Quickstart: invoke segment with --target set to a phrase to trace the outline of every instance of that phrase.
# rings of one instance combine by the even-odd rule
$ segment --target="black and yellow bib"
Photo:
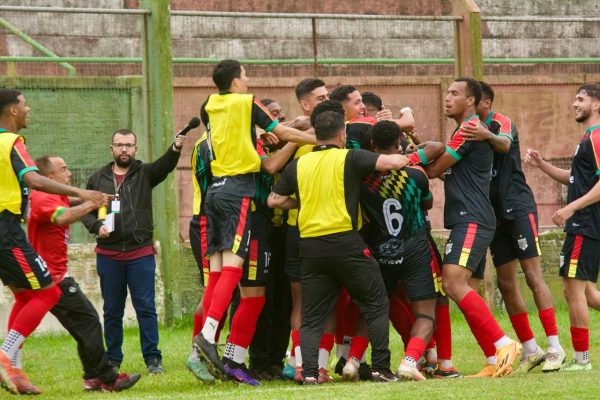
[[[261,162],[256,150],[256,141],[252,118],[253,102],[253,94],[228,93],[210,96],[205,106],[205,110],[208,115],[209,125],[209,142],[212,153],[211,169],[214,176],[221,177],[240,175],[259,172]]]
[[[348,149],[340,149],[336,147],[312,152],[304,155],[298,159],[297,170],[298,193],[301,203],[298,218],[298,226],[301,238],[309,238],[354,230],[352,219],[347,209],[344,182],[345,161],[348,153]]]
[[[23,137],[17,134],[9,132],[2,132],[0,135],[0,212],[7,210],[16,215],[21,214],[22,196],[22,191],[19,183],[18,178],[15,174],[11,161],[11,152],[14,145],[17,140],[26,141]]]

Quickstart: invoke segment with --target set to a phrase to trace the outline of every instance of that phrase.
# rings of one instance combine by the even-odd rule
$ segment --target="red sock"
[[[468,320],[467,318],[467,322],[472,333],[483,352],[485,357],[491,357],[495,355],[496,351],[494,343],[486,336],[478,335],[476,330],[473,325],[473,321]],[[442,360],[444,358],[438,357]]]
[[[293,354],[295,357],[295,348],[299,346],[300,346],[300,335],[299,330],[293,330],[291,331],[292,349]]]
[[[334,342],[335,338],[335,336],[329,333],[324,333],[321,339],[319,349],[323,349],[329,352],[333,349]]]
[[[558,330],[556,320],[555,312],[554,308],[549,308],[539,312],[539,318],[542,324],[546,334],[546,336],[558,336]]]
[[[404,344],[405,350],[410,338],[410,332],[415,321],[413,313],[406,307],[405,303],[401,301],[401,299],[394,295],[392,295],[389,300],[390,306],[390,319],[395,329],[401,337]]]
[[[241,298],[239,306],[232,321],[231,331],[228,340],[229,343],[237,345],[243,348],[247,349],[252,341],[256,328],[256,324],[265,303],[265,299],[264,295],[259,297],[253,297]]]
[[[335,343],[339,345],[344,345],[344,323],[346,308],[350,300],[349,295],[344,287],[340,292],[336,306],[336,326]]]
[[[450,317],[448,304],[438,304],[436,307],[436,326],[434,332],[434,336],[437,343],[437,351],[438,359],[445,360],[451,360],[452,354],[452,338]]]
[[[53,308],[60,298],[62,292],[59,287],[55,285],[49,289],[45,289],[32,291],[30,300],[26,304],[14,318],[12,324],[11,328],[27,338],[37,327],[49,310]]]
[[[484,338],[488,338],[494,343],[503,337],[504,333],[491,313],[491,312],[483,300],[476,291],[470,290],[458,303],[459,307],[463,313],[468,323],[478,342],[485,340]]]
[[[348,359],[355,357],[359,362],[362,358],[368,346],[369,342],[368,337],[358,336],[354,336],[350,347]]]
[[[29,288],[18,293],[14,293],[15,301],[12,308],[8,319],[7,330],[11,329],[13,324],[16,317],[32,298],[35,292]]]
[[[209,310],[206,314],[206,316],[218,321],[220,321],[230,304],[234,291],[241,279],[243,274],[243,269],[230,266],[224,266],[222,269],[221,275],[215,287],[213,292]],[[210,283],[210,277],[209,279],[209,285]]]
[[[520,314],[510,315],[509,317],[512,325],[520,342],[525,342],[530,340],[534,338],[534,335],[530,326],[527,313],[522,313]]]
[[[193,334],[194,335],[191,337],[195,337],[201,331],[203,324],[202,325],[203,317],[201,314],[195,313],[194,314]]]
[[[221,275],[221,271],[211,271],[208,275],[208,281],[204,291],[202,302],[202,326],[204,325],[208,311],[210,307],[215,286],[219,280]]]
[[[570,327],[571,337],[572,342],[574,351],[578,352],[582,352],[589,351],[589,329],[587,328]]]
[[[412,337],[409,342],[406,349],[404,357],[411,357],[417,363],[421,357],[424,353],[427,345],[423,339],[416,337]]]

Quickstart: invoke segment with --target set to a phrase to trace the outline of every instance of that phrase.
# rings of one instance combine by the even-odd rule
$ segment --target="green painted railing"
[[[0,62],[43,62],[74,63],[117,64],[134,64],[143,62],[141,57],[66,57],[4,56],[0,56]],[[332,58],[330,59],[319,59],[318,64],[326,65],[339,64],[452,64],[455,60],[451,58],[430,58],[416,59],[394,58]],[[600,63],[600,57],[593,57],[587,58],[583,57],[569,58],[483,58],[485,64],[538,64],[569,63]],[[240,60],[241,63],[248,65],[303,65],[314,64],[314,59],[273,59],[271,60]],[[217,64],[221,59],[181,57],[183,58],[173,58],[173,64]]]

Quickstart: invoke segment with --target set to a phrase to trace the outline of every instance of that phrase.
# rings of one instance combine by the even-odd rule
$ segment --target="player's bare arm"
[[[442,142],[428,141],[418,145],[418,148],[423,151],[423,153],[427,161],[435,160],[443,154],[445,150],[445,146]]]
[[[576,211],[580,210],[600,201],[600,180],[592,188],[588,193],[574,201],[570,203],[566,206],[556,211],[553,216],[553,221],[557,226],[562,227],[565,225],[567,219],[569,219]]]
[[[300,144],[316,144],[316,137],[312,134],[305,132],[280,124],[276,125],[272,131],[280,140],[284,140],[290,142],[294,142]]]
[[[297,199],[287,196],[283,196],[273,192],[272,191],[267,200],[268,207],[274,208],[287,209],[291,209],[298,208],[298,203]]]
[[[537,150],[528,149],[526,153],[524,161],[528,164],[534,167],[538,168],[548,175],[553,179],[562,184],[568,186],[571,172],[568,170],[559,168],[544,160]]]
[[[71,196],[77,197],[84,201],[90,201],[102,204],[107,204],[111,197],[108,195],[97,191],[85,190],[65,185],[47,178],[34,171],[29,171],[22,176],[25,183],[30,189],[42,191],[47,193]]]
[[[293,142],[288,142],[282,149],[271,156],[267,158],[261,160],[261,170],[269,175],[273,175],[282,169],[290,159],[293,155],[297,147],[297,144]]]
[[[507,137],[494,134],[490,131],[481,123],[474,126],[470,124],[464,124],[461,126],[462,136],[468,141],[488,141],[494,151],[501,153],[508,153],[512,141]]]
[[[383,172],[386,171],[399,169],[409,164],[409,160],[406,156],[398,154],[383,154],[378,157],[376,164],[375,170]]]
[[[55,218],[54,223],[60,226],[64,225],[68,225],[78,221],[84,216],[103,205],[92,201],[86,201],[81,204],[67,208],[65,211]]]
[[[456,164],[458,161],[447,152],[444,152],[440,157],[430,164],[426,165],[424,168],[427,174],[430,179],[435,178],[441,178],[446,170]]]

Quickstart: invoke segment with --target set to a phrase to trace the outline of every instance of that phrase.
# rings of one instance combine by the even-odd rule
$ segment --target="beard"
[[[580,123],[584,122],[589,118],[591,113],[582,111],[580,115],[575,118],[576,122]]]
[[[126,160],[122,160],[120,155],[119,157],[115,157],[115,162],[118,167],[123,168],[128,168],[131,164],[133,160],[133,158],[132,157],[128,157]]]

